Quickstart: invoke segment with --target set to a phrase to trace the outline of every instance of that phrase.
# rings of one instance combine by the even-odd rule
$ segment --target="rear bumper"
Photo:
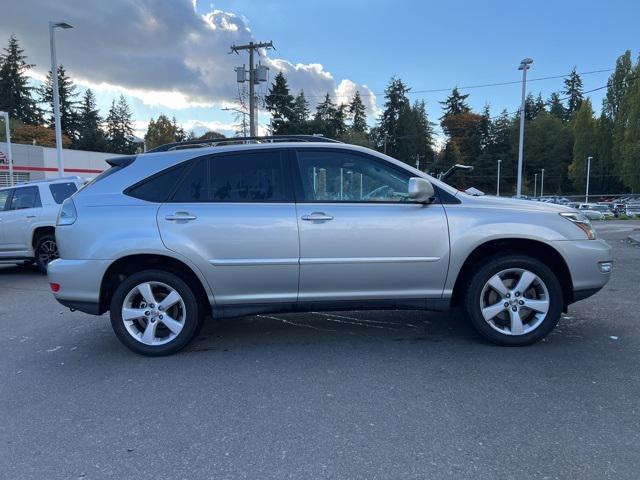
[[[604,287],[611,277],[611,271],[602,271],[601,265],[613,262],[611,247],[602,239],[586,240],[560,241],[553,242],[553,246],[560,252],[565,260],[571,276],[573,287],[573,302],[590,297]]]
[[[103,276],[110,263],[110,260],[76,260],[56,259],[48,265],[47,274],[50,282],[59,284],[61,289],[53,294],[57,301],[70,308],[93,314],[99,314],[100,290]]]

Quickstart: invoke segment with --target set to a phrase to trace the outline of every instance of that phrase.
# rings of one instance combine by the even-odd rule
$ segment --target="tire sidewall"
[[[196,296],[189,286],[179,277],[171,273],[161,270],[146,270],[129,276],[117,287],[112,297],[110,307],[110,317],[113,330],[120,341],[131,350],[136,353],[148,356],[161,356],[175,353],[184,348],[192,339],[199,329],[201,322],[201,310]],[[145,345],[132,337],[127,330],[122,319],[122,307],[126,296],[134,287],[142,283],[152,281],[164,283],[175,289],[180,295],[185,305],[186,313],[184,328],[173,340],[166,344],[158,346]]]
[[[563,291],[558,279],[551,269],[540,261],[534,258],[522,255],[498,256],[488,260],[479,268],[472,278],[465,296],[464,308],[471,323],[482,336],[488,340],[499,345],[512,346],[530,345],[542,339],[552,331],[558,322],[562,313],[563,305]],[[486,282],[494,275],[499,272],[511,268],[520,268],[528,270],[537,275],[546,285],[549,295],[550,305],[545,319],[535,330],[524,335],[514,336],[504,334],[497,331],[487,323],[482,315],[480,305],[480,296]]]

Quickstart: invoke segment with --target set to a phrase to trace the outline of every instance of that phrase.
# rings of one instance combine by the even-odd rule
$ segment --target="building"
[[[27,145],[12,143],[14,183],[54,178],[58,176],[56,149],[34,145]],[[63,149],[64,171],[64,176],[78,176],[90,179],[109,167],[105,160],[117,156],[112,153],[108,153]],[[9,186],[9,166],[5,163],[0,163],[0,187]],[[6,143],[0,141],[0,152],[8,156]]]

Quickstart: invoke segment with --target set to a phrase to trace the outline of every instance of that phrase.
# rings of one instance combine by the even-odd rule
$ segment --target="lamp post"
[[[55,44],[55,28],[68,29],[73,28],[70,24],[63,22],[55,22],[49,21],[50,46],[51,56],[51,71],[53,95],[54,119],[55,127],[56,149],[58,172],[58,176],[61,177],[64,175],[64,171],[62,153],[62,138],[60,114],[59,95],[58,85],[57,64]]]
[[[500,196],[500,176],[501,164],[502,160],[498,158],[497,163],[497,179],[496,196]]]
[[[537,198],[537,179],[538,175],[536,172],[534,175],[534,198]]]
[[[10,131],[9,116],[8,112],[0,112],[0,116],[4,117],[5,128],[7,147],[7,155],[9,174],[9,186],[14,186],[13,165],[12,149]]]
[[[522,177],[523,159],[524,135],[525,110],[526,90],[526,77],[527,71],[533,62],[532,58],[526,58],[522,60],[518,69],[523,71],[522,90],[522,98],[520,112],[520,129],[519,140],[518,159],[517,180],[516,197],[521,198]]]
[[[587,159],[587,169],[586,182],[585,199],[585,203],[589,202],[588,197],[589,199],[589,190],[590,170],[591,159],[594,157],[590,156]]]
[[[543,167],[541,170],[541,189],[540,194],[541,198],[543,196],[544,182],[544,173],[545,169]]]

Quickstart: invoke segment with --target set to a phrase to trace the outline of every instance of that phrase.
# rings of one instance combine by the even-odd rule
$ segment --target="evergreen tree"
[[[9,39],[8,45],[0,56],[0,110],[8,113],[10,118],[18,120],[26,124],[35,125],[42,123],[42,115],[36,103],[32,97],[33,88],[29,84],[27,73],[34,65],[27,63],[24,50],[20,48],[16,37],[12,35]]]
[[[64,67],[60,65],[57,72],[58,82],[58,89],[60,113],[61,131],[74,141],[76,141],[78,133],[78,116],[76,109],[78,103],[76,99],[77,95],[76,90],[76,86],[67,74]],[[49,105],[49,116],[47,123],[49,127],[54,128],[53,84],[51,74],[49,71],[46,80],[40,90],[41,102]]]
[[[393,77],[385,90],[385,100],[384,109],[380,119],[378,128],[374,132],[374,140],[378,149],[385,152],[391,156],[398,156],[399,149],[399,145],[401,141],[400,137],[405,134],[399,130],[399,124],[401,113],[406,114],[411,109],[409,100],[406,95],[410,89],[399,78]]]
[[[91,89],[87,89],[82,98],[77,114],[77,127],[78,135],[73,146],[75,149],[92,151],[106,151],[106,141],[104,133],[101,128],[102,120],[97,109],[95,96]]]
[[[572,122],[573,134],[574,139],[573,146],[573,159],[568,171],[570,180],[572,181],[576,191],[581,191],[585,185],[587,157],[594,157],[597,151],[598,141],[598,134],[597,127],[590,100],[584,99]]]
[[[566,119],[567,115],[566,109],[563,104],[561,99],[559,93],[553,92],[550,97],[547,103],[549,110],[550,115],[554,117],[564,121]]]
[[[110,152],[125,154],[131,154],[135,152],[135,145],[133,141],[133,132],[132,113],[123,95],[121,95],[118,101],[113,100],[106,119],[106,125],[107,137],[109,142],[108,147]]]
[[[445,101],[439,102],[442,106],[444,113],[440,120],[443,120],[450,116],[470,112],[471,110],[466,101],[469,95],[469,94],[464,95],[460,94],[457,87],[455,87]]]
[[[622,140],[619,144],[621,159],[621,167],[620,171],[623,184],[634,192],[640,191],[640,57],[639,57],[630,77],[634,79],[623,98],[621,111],[625,112],[626,118],[626,124],[623,135]]]
[[[310,115],[310,111],[308,102],[302,89],[296,97],[293,103],[293,123],[299,126],[303,125],[304,123],[308,121]]]
[[[534,99],[533,93],[529,93],[525,100],[525,119],[529,121],[534,120],[540,112],[545,110],[545,103],[542,97],[540,92],[538,97]]]
[[[366,117],[366,110],[361,98],[359,91],[356,92],[348,108],[349,116],[352,123],[351,130],[355,132],[366,132],[367,128]]]
[[[266,109],[270,112],[272,119],[272,127],[274,135],[286,133],[285,131],[288,123],[294,121],[294,114],[293,110],[294,104],[294,98],[290,93],[286,78],[281,71],[275,76],[274,81],[269,90],[265,100]]]
[[[571,120],[580,107],[583,99],[583,92],[582,81],[574,66],[569,76],[564,81],[565,89],[563,93],[567,96],[567,106],[565,120]]]

